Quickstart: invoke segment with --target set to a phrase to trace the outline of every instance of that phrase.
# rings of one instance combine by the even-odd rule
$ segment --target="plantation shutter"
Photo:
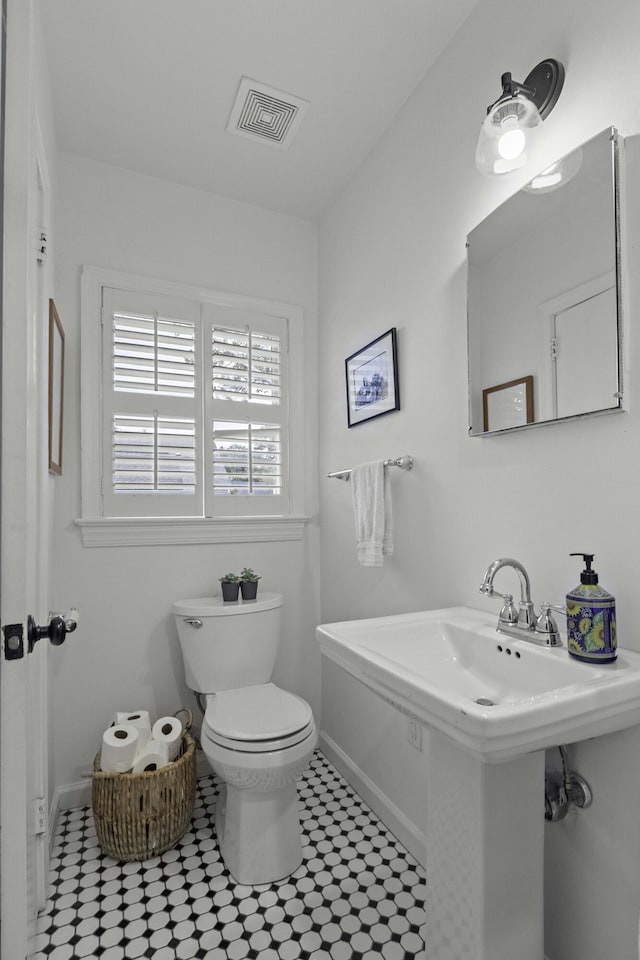
[[[290,514],[289,464],[289,435],[288,320],[283,317],[197,299],[163,294],[152,290],[129,290],[102,286],[102,459],[100,480],[103,516],[114,517],[284,516]]]
[[[288,472],[288,384],[287,380],[288,332],[286,319],[230,307],[212,306],[205,311],[206,320],[203,336],[210,350],[210,365],[205,397],[205,461],[208,466],[205,497],[207,515],[283,515],[289,511]]]
[[[195,301],[157,294],[147,294],[104,287],[103,292],[103,461],[101,481],[104,513],[109,516],[185,516],[202,515],[202,383],[200,356],[200,305]]]

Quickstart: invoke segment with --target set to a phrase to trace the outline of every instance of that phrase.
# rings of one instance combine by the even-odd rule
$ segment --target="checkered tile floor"
[[[176,848],[152,860],[122,864],[100,853],[89,807],[61,814],[50,872],[50,896],[45,913],[39,918],[34,960],[73,960],[77,958],[177,960],[243,960],[406,960],[424,956],[420,928],[423,921],[424,872],[321,754],[317,753],[298,785],[303,831],[304,860],[298,871],[281,882],[256,886],[239,885],[229,874],[219,855],[212,824],[218,782],[213,776],[200,780],[192,827]]]

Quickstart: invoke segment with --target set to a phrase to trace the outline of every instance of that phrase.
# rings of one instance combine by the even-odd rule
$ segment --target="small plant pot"
[[[256,600],[258,587],[258,581],[242,581],[240,585],[243,600]]]
[[[236,602],[238,601],[240,585],[239,583],[221,582],[221,586],[223,602]]]

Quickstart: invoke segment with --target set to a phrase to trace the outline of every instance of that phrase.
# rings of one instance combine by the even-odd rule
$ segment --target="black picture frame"
[[[396,328],[393,327],[345,359],[345,366],[347,401],[347,416],[349,428],[372,419],[400,409],[399,381],[397,362],[397,341]]]

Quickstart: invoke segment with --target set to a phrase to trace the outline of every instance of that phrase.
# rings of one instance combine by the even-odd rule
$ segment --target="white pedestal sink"
[[[565,648],[549,648],[496,633],[494,615],[462,607],[318,626],[316,635],[323,653],[400,709],[431,727],[427,808],[427,918],[424,932],[426,960],[543,960],[544,749],[613,732],[640,723],[640,655],[622,650],[613,664],[593,665],[571,660]]]

